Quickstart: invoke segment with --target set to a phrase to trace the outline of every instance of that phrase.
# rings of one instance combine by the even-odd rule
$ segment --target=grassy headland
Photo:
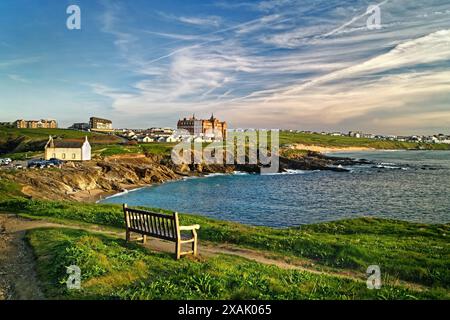
[[[129,154],[146,154],[161,155],[165,155],[169,156],[173,147],[174,147],[175,143],[150,143],[146,144],[126,145],[108,144],[110,145],[98,145],[93,148],[93,155],[95,156],[106,157],[118,155]]]
[[[154,253],[138,245],[125,245],[124,241],[98,234],[78,230],[56,229],[39,229],[28,233],[28,239],[37,257],[37,271],[43,281],[45,294],[50,298],[93,299],[316,299],[427,299],[445,298],[445,292],[441,290],[416,290],[397,285],[384,285],[381,290],[368,290],[364,281],[358,281],[346,278],[297,270],[287,270],[255,262],[239,257],[227,255],[219,255],[207,258],[174,260],[171,254],[163,253]],[[82,270],[82,287],[81,291],[67,290],[65,284],[67,278],[66,267],[75,264]]]
[[[359,138],[340,136],[331,136],[318,134],[300,133],[293,133],[286,131],[282,131],[280,134],[280,145],[286,145],[297,144],[310,145],[326,147],[361,147],[385,150],[388,149],[392,150],[397,149],[407,149],[446,150],[450,150],[450,144],[436,144],[414,143],[410,142],[388,141],[364,138]]]
[[[278,255],[284,259],[309,259],[319,267],[346,270],[363,274],[368,266],[375,264],[380,265],[385,281],[402,280],[425,286],[445,296],[450,288],[450,246],[448,240],[450,225],[430,225],[371,218],[363,218],[303,226],[298,228],[278,229],[248,226],[235,223],[211,219],[195,215],[181,214],[182,224],[198,224],[202,226],[199,236],[201,240],[219,244],[227,243]],[[92,224],[124,229],[123,214],[119,205],[85,204],[69,202],[51,202],[16,198],[0,201],[0,211],[20,213],[28,217],[44,219],[59,222]]]
[[[116,136],[96,133],[91,133],[65,129],[19,129],[2,126],[0,126],[0,153],[6,153],[8,157],[15,159],[23,159],[33,157],[41,156],[43,152],[43,148],[48,139],[49,135],[59,138],[66,139],[82,139],[87,135],[92,145],[94,156],[98,156],[102,157],[125,154],[152,154],[169,155],[174,143],[156,143],[129,145],[125,144],[121,144],[122,140]],[[336,136],[338,137],[318,134],[296,133],[285,131],[280,131],[280,146],[294,145],[317,146],[322,147],[345,148],[354,147],[380,149],[411,149],[415,150],[419,149],[434,150],[450,150],[450,144],[430,144],[392,141],[384,141],[371,139]]]
[[[0,153],[7,153],[13,158],[19,159],[25,157],[26,153],[30,153],[29,156],[33,156],[36,153],[43,152],[43,149],[50,135],[56,138],[67,139],[82,139],[87,135],[92,145],[103,144],[112,144],[119,143],[121,140],[117,137],[113,135],[109,135],[64,129],[20,129],[0,126]]]

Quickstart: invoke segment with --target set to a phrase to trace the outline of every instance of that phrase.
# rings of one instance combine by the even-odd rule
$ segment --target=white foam
[[[148,186],[143,186],[145,187],[134,188],[136,189],[126,190],[126,189],[123,191],[112,195],[104,198],[97,201],[95,202],[98,203],[99,203],[106,200],[113,198],[122,196],[132,192],[138,191],[150,187]]]

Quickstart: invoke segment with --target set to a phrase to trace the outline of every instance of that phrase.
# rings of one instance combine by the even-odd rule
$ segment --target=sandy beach
[[[328,146],[326,147],[314,145],[294,144],[296,145],[291,146],[290,149],[299,150],[305,150],[317,152],[322,153],[344,152],[368,151],[372,151],[376,149],[372,148],[364,147],[334,147]]]

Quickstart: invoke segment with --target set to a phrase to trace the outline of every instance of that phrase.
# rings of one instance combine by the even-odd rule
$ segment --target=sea
[[[253,225],[282,228],[365,216],[386,218],[425,223],[450,223],[450,151],[364,151],[366,152],[334,153],[330,155],[349,158],[373,160],[373,164],[347,166],[348,172],[290,170],[285,173],[269,175],[248,174],[239,172],[232,174],[214,174],[206,177],[192,178],[164,183],[117,195],[101,201],[103,203],[126,203],[130,206],[143,206],[168,209],[184,213],[200,214],[207,217]]]

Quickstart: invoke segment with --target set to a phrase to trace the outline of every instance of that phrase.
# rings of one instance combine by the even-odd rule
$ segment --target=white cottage
[[[138,139],[139,142],[146,143],[154,142],[154,139],[153,138],[148,136],[148,135],[140,137]]]
[[[50,136],[49,140],[45,147],[45,160],[56,159],[68,161],[86,161],[91,160],[91,148],[87,136],[84,141],[82,140],[62,140],[54,139]]]

